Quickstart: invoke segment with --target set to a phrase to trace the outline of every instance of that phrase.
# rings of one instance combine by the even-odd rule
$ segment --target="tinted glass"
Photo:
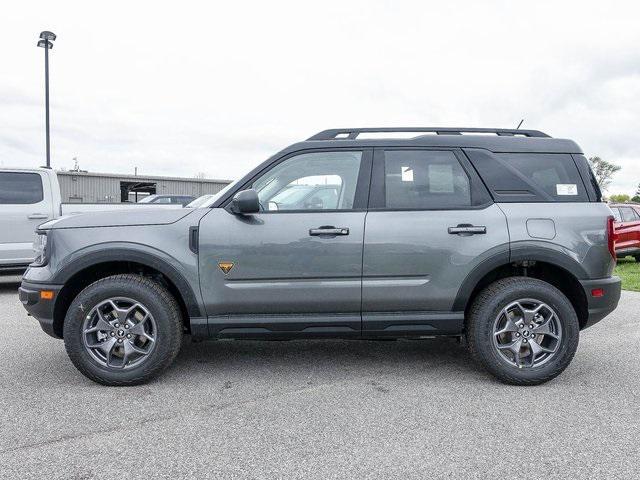
[[[547,196],[540,196],[540,201],[563,201],[567,202],[588,201],[584,185],[571,155],[565,154],[528,154],[511,153],[507,154],[495,154],[498,158],[504,162],[507,168],[511,169],[524,181],[544,192]],[[534,188],[531,193],[536,193]]]
[[[317,152],[298,155],[281,162],[253,183],[252,187],[257,191],[262,209],[266,211],[319,210],[341,210],[353,208],[362,152],[341,151],[339,152]]]
[[[470,182],[468,177],[453,153],[448,151],[406,150],[386,150],[385,155],[385,204],[387,208],[434,209],[441,209],[471,206]]]
[[[0,172],[0,204],[34,204],[43,200],[43,196],[42,181],[40,175],[35,173],[24,173]]]
[[[627,222],[633,222],[638,220],[638,217],[635,211],[630,207],[620,207],[619,209],[621,213],[622,217],[622,221]]]

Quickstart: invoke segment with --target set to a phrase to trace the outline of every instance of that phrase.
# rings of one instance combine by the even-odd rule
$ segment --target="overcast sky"
[[[599,155],[622,166],[608,193],[633,193],[640,178],[640,3],[628,2],[552,1],[332,1],[222,1],[35,1],[6,3],[0,21],[0,165],[38,166],[44,164],[43,51],[35,46],[40,30],[49,29],[59,35],[51,55],[51,110],[52,166],[70,169],[76,156],[84,170],[108,172],[149,174],[191,176],[203,171],[208,177],[235,179],[278,150],[325,128],[351,126],[438,126],[515,127],[524,116],[524,126],[577,141],[588,156]]]

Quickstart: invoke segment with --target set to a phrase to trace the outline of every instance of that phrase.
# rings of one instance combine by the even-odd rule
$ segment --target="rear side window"
[[[624,222],[631,222],[638,221],[639,219],[638,215],[634,210],[633,208],[629,207],[620,207],[619,209],[621,213],[623,223]]]
[[[584,184],[573,157],[569,154],[521,153],[493,153],[476,149],[470,149],[466,151],[473,164],[493,194],[496,201],[503,202],[588,202],[589,200]]]
[[[6,172],[0,172],[0,204],[34,204],[43,200],[43,194],[42,181],[40,175],[36,173]]]
[[[405,209],[438,209],[456,207],[467,207],[471,205],[471,191],[469,178],[452,151],[408,150],[387,150],[384,155],[385,197],[385,204],[387,208]]]

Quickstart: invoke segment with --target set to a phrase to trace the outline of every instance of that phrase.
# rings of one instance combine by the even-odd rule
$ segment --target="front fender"
[[[176,287],[182,296],[190,317],[200,317],[203,310],[201,300],[196,293],[198,291],[197,256],[193,255],[193,265],[187,265],[164,252],[149,246],[126,242],[109,242],[105,243],[94,244],[77,251],[66,257],[53,274],[48,283],[63,285],[68,282],[73,276],[87,268],[103,263],[116,262],[134,262],[155,269],[167,277]]]

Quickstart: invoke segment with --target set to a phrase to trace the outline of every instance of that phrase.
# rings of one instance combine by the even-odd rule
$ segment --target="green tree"
[[[614,203],[624,203],[629,201],[631,197],[627,194],[614,194],[609,197],[610,201]]]
[[[637,189],[634,196],[631,199],[631,201],[636,203],[640,203],[640,184],[638,184]]]
[[[588,160],[596,179],[602,190],[606,190],[609,186],[613,175],[621,169],[620,166],[607,161],[597,156],[588,158]]]

